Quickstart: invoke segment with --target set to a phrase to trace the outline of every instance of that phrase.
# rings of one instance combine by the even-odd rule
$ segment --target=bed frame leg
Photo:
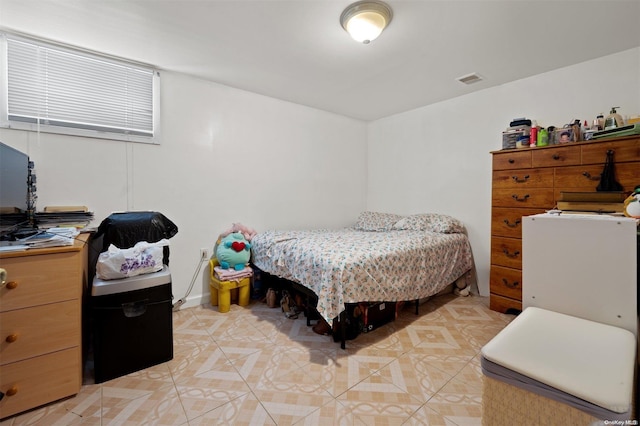
[[[340,313],[340,319],[341,349],[346,349],[346,342],[345,344],[346,338],[345,339],[346,333],[346,309]]]
[[[416,299],[415,302],[415,315],[418,315],[419,313],[419,299]]]

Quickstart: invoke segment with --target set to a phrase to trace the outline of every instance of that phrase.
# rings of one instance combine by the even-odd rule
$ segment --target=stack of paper
[[[82,228],[88,225],[93,218],[93,212],[89,212],[86,206],[48,206],[44,208],[44,212],[39,212],[35,213],[35,219],[36,223],[40,229],[44,229],[52,227],[67,227]]]
[[[80,233],[74,228],[51,228],[46,231],[39,232],[35,234],[17,241],[18,243],[29,247],[30,248],[36,248],[53,247],[74,245],[75,237]]]

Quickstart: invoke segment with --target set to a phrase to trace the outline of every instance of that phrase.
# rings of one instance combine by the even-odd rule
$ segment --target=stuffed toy
[[[240,223],[233,223],[231,228],[228,229],[221,234],[220,234],[219,238],[224,238],[230,234],[238,232],[242,233],[245,239],[249,242],[258,233],[252,228],[244,225]]]
[[[243,270],[247,265],[250,259],[250,244],[241,232],[236,232],[228,235],[221,239],[215,250],[216,256],[221,268],[226,269],[235,269],[237,272]]]
[[[624,202],[624,215],[633,218],[640,218],[640,185],[635,187],[634,191],[632,193]]]

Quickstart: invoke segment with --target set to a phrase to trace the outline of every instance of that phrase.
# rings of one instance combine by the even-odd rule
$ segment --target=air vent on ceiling
[[[465,84],[470,84],[475,83],[482,80],[482,77],[476,73],[470,73],[472,74],[465,75],[457,78],[458,81]]]

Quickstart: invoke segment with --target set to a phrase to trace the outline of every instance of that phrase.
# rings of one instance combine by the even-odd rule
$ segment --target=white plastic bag
[[[154,243],[149,243],[145,241],[138,242],[134,247],[126,249],[121,249],[111,244],[106,251],[99,255],[96,267],[96,273],[97,277],[103,280],[109,280],[126,278],[160,271],[163,266],[163,247],[169,245],[169,240],[163,239]]]

